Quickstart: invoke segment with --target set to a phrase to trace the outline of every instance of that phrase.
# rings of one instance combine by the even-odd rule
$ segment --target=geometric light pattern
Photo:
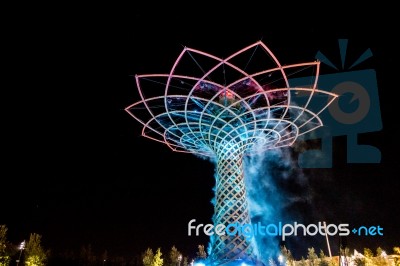
[[[275,56],[263,42],[259,41],[248,46],[224,59],[195,49],[185,47],[176,60],[168,74],[156,74],[136,75],[136,83],[141,100],[125,108],[130,115],[143,125],[142,135],[146,137],[165,144],[174,151],[185,152],[212,157],[216,162],[217,171],[216,180],[215,204],[213,220],[215,225],[222,224],[227,225],[231,223],[250,224],[251,220],[246,194],[242,163],[243,156],[292,145],[298,137],[323,125],[319,115],[338,96],[332,93],[317,89],[317,83],[319,72],[319,61],[287,65],[281,65]],[[233,236],[216,236],[212,238],[212,252],[210,256],[211,261],[218,264],[239,259],[254,259],[252,244],[242,235]],[[289,77],[310,76],[310,86],[292,88],[289,84]]]

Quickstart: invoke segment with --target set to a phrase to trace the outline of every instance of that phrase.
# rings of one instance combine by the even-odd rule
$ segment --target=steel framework
[[[136,75],[136,83],[141,100],[130,105],[125,109],[131,116],[143,125],[142,135],[151,139],[165,144],[174,151],[185,152],[212,157],[216,163],[216,180],[215,203],[213,221],[215,225],[222,224],[227,225],[231,223],[250,224],[251,220],[246,193],[242,162],[244,156],[268,150],[292,145],[299,136],[307,133],[323,125],[318,115],[338,96],[332,93],[317,89],[317,83],[319,72],[319,61],[287,65],[281,65],[275,56],[263,42],[259,41],[238,51],[225,59],[194,49],[185,47],[176,60],[169,74],[156,74]],[[233,236],[224,235],[212,237],[211,244],[210,264],[222,264],[239,259],[255,261],[253,244],[241,234]],[[290,77],[298,75],[308,69],[314,71],[310,86],[290,87]]]

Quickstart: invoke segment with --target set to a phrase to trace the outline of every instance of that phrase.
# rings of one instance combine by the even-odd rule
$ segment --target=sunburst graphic
[[[345,63],[346,55],[348,44],[348,39],[340,39],[338,40],[339,44],[339,48],[341,60],[341,69],[345,71]],[[372,52],[370,48],[368,48],[365,52],[361,54],[357,60],[348,68],[349,70],[358,65],[369,58],[373,56]],[[318,51],[315,57],[315,58],[329,66],[334,69],[339,71],[338,67],[333,64],[321,51]]]

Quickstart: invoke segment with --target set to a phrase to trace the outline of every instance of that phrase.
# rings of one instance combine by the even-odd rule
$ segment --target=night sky
[[[199,223],[210,223],[213,209],[211,204],[214,168],[210,162],[188,154],[174,153],[166,146],[140,136],[140,125],[125,112],[124,108],[138,100],[134,74],[167,73],[184,46],[198,49],[223,57],[259,40],[263,41],[283,64],[313,61],[317,51],[321,50],[336,64],[340,64],[337,39],[349,39],[347,57],[352,62],[369,47],[374,55],[355,69],[376,69],[383,129],[378,132],[359,134],[359,142],[379,148],[383,157],[380,164],[349,164],[346,160],[346,135],[333,138],[334,165],[332,169],[302,169],[309,185],[306,190],[291,193],[308,194],[312,200],[297,210],[307,222],[317,222],[323,217],[334,223],[345,222],[360,225],[381,225],[384,229],[384,237],[349,237],[348,244],[351,248],[369,247],[373,249],[380,246],[390,251],[393,246],[400,245],[399,212],[398,145],[396,123],[396,100],[393,93],[397,90],[395,59],[398,53],[393,42],[394,18],[388,15],[379,20],[373,15],[373,8],[364,12],[339,8],[328,18],[322,8],[305,9],[294,16],[281,12],[264,11],[254,6],[240,8],[232,13],[211,8],[158,11],[151,7],[105,6],[65,6],[41,7],[37,6],[9,7],[10,16],[3,39],[7,46],[3,51],[5,59],[2,88],[2,144],[0,224],[6,224],[9,229],[8,239],[16,245],[34,232],[42,235],[44,246],[53,250],[78,250],[83,245],[91,244],[95,251],[101,252],[107,249],[110,255],[133,256],[149,247],[167,250],[174,245],[185,254],[194,257],[198,244],[208,245],[208,236],[187,237],[187,223],[194,218]],[[323,242],[311,243],[309,238],[303,245],[293,244],[299,255],[311,244],[318,248],[326,248]],[[321,63],[321,73],[333,73],[332,69]]]

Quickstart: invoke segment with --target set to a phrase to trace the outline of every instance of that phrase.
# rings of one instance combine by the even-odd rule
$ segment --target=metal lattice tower
[[[251,220],[246,194],[242,162],[244,156],[273,149],[292,145],[299,136],[314,130],[322,125],[319,115],[338,95],[317,89],[317,80],[319,72],[319,62],[312,62],[289,65],[281,65],[274,55],[265,44],[259,41],[223,59],[201,51],[185,47],[178,57],[169,74],[158,74],[136,75],[136,82],[141,100],[129,106],[125,109],[129,114],[143,125],[142,135],[153,140],[166,144],[174,151],[185,152],[212,157],[216,162],[216,182],[215,203],[213,221],[215,225],[222,224],[226,226],[231,223],[250,224]],[[237,259],[254,260],[253,245],[243,235],[227,236],[214,235],[211,244],[212,248],[211,263],[220,264],[233,261]],[[310,86],[290,88],[290,77],[310,76]]]

